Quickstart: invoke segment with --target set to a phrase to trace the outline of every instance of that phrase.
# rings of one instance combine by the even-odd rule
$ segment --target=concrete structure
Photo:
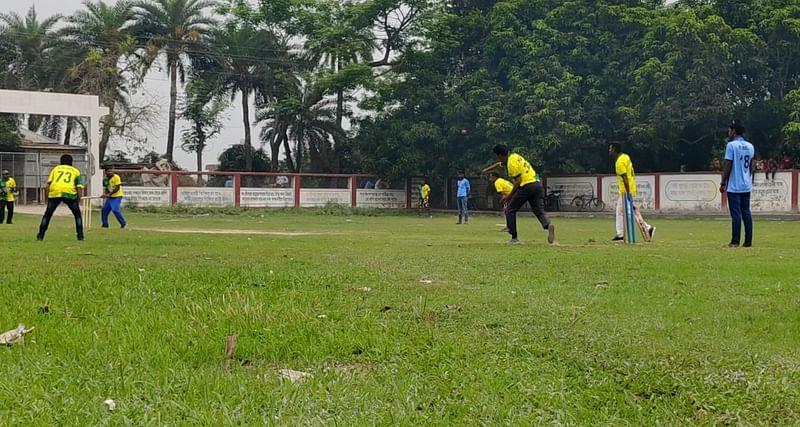
[[[0,113],[50,115],[66,117],[89,117],[88,142],[89,151],[87,176],[89,176],[87,194],[100,194],[102,187],[102,174],[99,170],[99,160],[100,119],[109,113],[109,109],[100,105],[99,97],[91,95],[80,95],[56,93],[0,90]]]
[[[14,152],[0,152],[0,168],[11,171],[11,175],[15,177],[20,195],[19,200],[23,203],[37,202],[41,203],[45,200],[43,192],[49,172],[55,165],[59,164],[61,155],[69,154],[74,158],[73,165],[88,176],[89,168],[87,146],[65,145],[60,142],[35,133],[26,129],[20,129],[22,140],[20,145],[14,148]]]

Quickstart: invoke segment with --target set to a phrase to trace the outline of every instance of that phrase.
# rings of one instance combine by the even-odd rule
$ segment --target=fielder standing
[[[5,218],[6,224],[12,224],[15,203],[17,191],[17,185],[15,180],[10,174],[8,170],[3,170],[0,179],[0,224],[2,224]],[[7,218],[5,213],[7,209]]]
[[[741,223],[744,222],[745,235],[743,247],[752,247],[753,227],[750,205],[750,194],[752,190],[751,172],[751,162],[754,156],[754,146],[743,138],[744,126],[739,120],[734,120],[729,126],[729,134],[730,142],[727,143],[720,190],[721,193],[727,193],[728,204],[732,221],[732,237],[728,247],[736,247],[740,246],[741,230]]]
[[[72,156],[68,154],[63,154],[60,159],[60,165],[54,167],[51,171],[49,175],[46,188],[47,198],[47,206],[41,222],[37,236],[37,240],[43,240],[51,219],[57,208],[62,202],[66,204],[74,216],[77,236],[77,240],[81,241],[84,240],[84,233],[79,201],[83,194],[84,188],[83,179],[78,169],[72,166],[73,160]]]

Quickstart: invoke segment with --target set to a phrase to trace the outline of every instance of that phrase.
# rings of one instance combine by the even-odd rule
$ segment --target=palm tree
[[[211,17],[205,15],[205,10],[214,6],[215,2],[211,0],[139,0],[134,7],[135,22],[134,32],[140,39],[148,44],[150,61],[146,64],[148,68],[160,53],[165,54],[167,69],[170,81],[170,95],[169,120],[166,151],[165,157],[172,162],[174,149],[177,96],[177,83],[179,76],[182,84],[185,76],[184,59],[197,51],[197,45],[215,22]]]
[[[209,40],[209,50],[210,68],[209,73],[218,76],[218,86],[221,94],[230,98],[231,103],[240,96],[242,111],[242,117],[245,134],[244,143],[247,147],[245,151],[245,166],[248,171],[253,168],[250,114],[250,96],[255,95],[260,99],[269,99],[274,97],[274,89],[276,82],[285,76],[292,75],[292,60],[289,53],[289,48],[283,39],[271,31],[257,29],[247,22],[235,22],[211,33]]]
[[[99,149],[100,159],[104,159],[110,136],[115,123],[115,114],[126,114],[130,112],[129,95],[129,83],[125,75],[131,72],[131,62],[127,60],[135,50],[135,42],[130,31],[133,20],[133,5],[130,1],[122,0],[110,6],[101,0],[95,2],[84,0],[84,9],[68,17],[66,26],[59,31],[62,43],[70,50],[76,53],[81,60],[72,66],[70,76],[74,92],[97,95],[103,104],[109,108],[109,114],[103,118]],[[71,132],[73,126],[77,121],[71,118],[67,122],[67,132]],[[69,137],[65,137],[65,143],[69,143]]]
[[[336,159],[332,144],[342,143],[347,136],[336,121],[336,112],[333,101],[324,99],[310,84],[300,88],[296,96],[285,98],[258,111],[258,120],[265,123],[260,135],[263,143],[275,140],[283,143],[287,158],[287,163],[294,172],[300,172],[304,164],[304,153],[308,150],[311,170],[315,172],[333,172],[337,170]],[[290,140],[295,142],[295,161],[291,160]]]
[[[24,17],[12,12],[0,14],[0,34],[10,43],[6,45],[13,52],[7,52],[10,62],[5,71],[7,87],[20,90],[51,90],[57,87],[62,79],[65,70],[54,67],[50,55],[57,40],[54,29],[63,16],[55,15],[40,21],[33,5]],[[28,130],[39,130],[46,117],[31,115],[28,119]]]
[[[40,22],[34,6],[32,6],[24,18],[13,12],[0,14],[0,32],[7,36],[13,43],[14,52],[13,59],[8,72],[13,88],[21,90],[38,90],[51,89],[55,86],[53,77],[49,72],[47,55],[57,40],[54,28],[63,17],[59,15],[53,15]]]

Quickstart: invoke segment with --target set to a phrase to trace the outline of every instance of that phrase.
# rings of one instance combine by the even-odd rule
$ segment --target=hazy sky
[[[169,108],[169,84],[167,74],[155,69],[146,78],[144,87],[139,90],[135,98],[140,101],[148,99],[155,99],[160,107],[161,113],[155,129],[147,136],[149,148],[158,152],[163,153],[166,147],[167,119]],[[219,155],[223,150],[231,145],[240,143],[244,136],[244,128],[242,117],[241,102],[238,98],[226,112],[227,117],[222,134],[212,141],[204,153],[204,164],[215,164]],[[31,6],[35,7],[40,20],[55,14],[69,15],[80,8],[83,0],[0,0],[0,12],[13,12],[23,15],[27,13]],[[187,125],[179,121],[176,127],[176,146],[174,154],[175,159],[182,168],[195,170],[196,158],[193,153],[187,153],[180,149],[180,130]],[[252,135],[254,139],[253,144],[258,148],[258,128],[252,125],[255,121],[255,110],[251,107],[251,121]],[[126,144],[117,141],[112,141],[111,150],[124,149]],[[117,0],[104,0],[108,3],[115,3]],[[179,87],[179,97],[182,92]]]

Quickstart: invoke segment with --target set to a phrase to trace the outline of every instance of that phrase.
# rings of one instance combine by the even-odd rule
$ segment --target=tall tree
[[[209,63],[207,73],[218,78],[217,87],[221,95],[229,98],[232,103],[239,96],[242,109],[242,120],[244,128],[244,144],[249,148],[244,150],[246,170],[252,170],[252,144],[250,114],[250,105],[253,95],[265,99],[272,99],[275,83],[282,75],[291,74],[292,63],[288,47],[282,38],[271,31],[259,29],[247,20],[230,20],[223,28],[210,33],[208,47]]]
[[[182,132],[182,149],[187,152],[192,152],[196,154],[196,171],[201,171],[203,166],[203,153],[211,139],[219,135],[222,130],[222,116],[227,105],[222,97],[215,95],[217,92],[213,86],[215,82],[204,79],[202,75],[194,75],[187,84],[185,104],[182,109],[180,117],[188,121],[190,126]]]
[[[136,49],[136,43],[130,31],[133,20],[133,4],[129,1],[123,0],[111,5],[101,1],[84,0],[84,8],[66,19],[66,26],[59,32],[63,43],[79,55],[80,60],[71,67],[70,76],[74,92],[97,95],[100,99],[101,103],[109,108],[109,114],[102,119],[101,138],[99,142],[100,159],[104,159],[109,140],[117,121],[117,114],[131,115],[131,107],[128,97],[130,93],[128,76],[136,77],[133,62],[130,58]],[[70,132],[75,120],[68,120],[67,131]]]
[[[294,96],[284,98],[259,111],[258,120],[265,122],[261,132],[261,138],[264,143],[276,140],[283,142],[288,164],[296,172],[301,172],[306,164],[305,153],[309,154],[308,162],[312,172],[334,172],[338,170],[337,159],[334,154],[333,145],[344,141],[346,134],[336,122],[335,102],[323,99],[311,85],[304,85]],[[294,142],[295,159],[291,160],[290,142]]]
[[[0,14],[0,32],[11,42],[12,56],[11,62],[6,70],[6,82],[9,88],[21,90],[52,90],[59,86],[66,71],[64,67],[54,67],[54,62],[52,56],[57,40],[55,27],[62,20],[62,15],[54,15],[40,21],[33,5],[24,17],[14,13]],[[28,129],[34,131],[39,130],[46,118],[42,116],[29,115],[27,125]]]
[[[160,54],[164,53],[170,84],[170,102],[168,120],[167,144],[165,157],[172,162],[174,153],[178,80],[183,83],[185,76],[185,63],[186,57],[197,52],[197,45],[216,22],[207,13],[216,3],[210,0],[142,0],[135,3],[134,12],[136,23],[133,30],[138,38],[147,43],[150,61],[146,65],[152,64]]]

